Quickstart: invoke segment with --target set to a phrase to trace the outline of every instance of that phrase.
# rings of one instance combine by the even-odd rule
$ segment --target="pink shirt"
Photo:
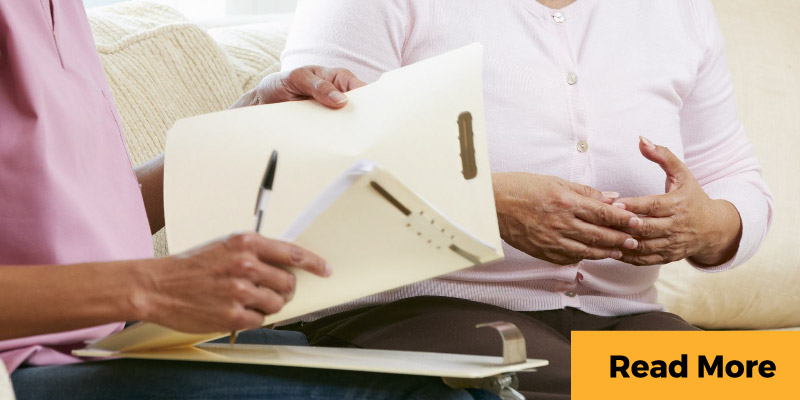
[[[3,265],[44,264],[62,264],[152,257],[152,243],[141,194],[127,154],[121,126],[93,40],[82,0],[0,0],[0,280]],[[83,341],[103,337],[120,328],[120,323],[69,332],[24,338],[0,342],[0,356],[10,371],[25,362],[37,365],[76,362],[69,354],[70,349],[83,346]]]
[[[550,10],[534,0],[380,0],[300,0],[282,62],[284,71],[309,64],[348,68],[365,81],[374,81],[383,73],[477,41],[484,45],[484,98],[491,166],[494,172],[520,171],[556,176],[602,190],[618,191],[624,197],[663,193],[665,176],[659,167],[638,153],[639,134],[669,148],[683,159],[710,197],[730,201],[740,212],[744,230],[737,255],[729,262],[708,271],[721,271],[744,262],[754,254],[768,230],[773,203],[737,114],[729,72],[724,55],[723,40],[710,0],[607,1],[579,0],[561,10]],[[661,310],[654,285],[660,266],[637,267],[609,259],[562,267],[539,260],[506,245],[506,260],[378,295],[307,318],[368,304],[382,303],[410,296],[439,295],[467,298],[517,310],[542,310],[575,307],[597,315],[619,315]]]

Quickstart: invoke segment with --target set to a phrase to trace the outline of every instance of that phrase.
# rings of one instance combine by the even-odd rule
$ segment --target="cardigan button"
[[[575,297],[576,295],[576,293],[572,291],[568,291],[564,293],[566,296],[571,297]]]
[[[587,152],[589,147],[587,142],[585,140],[581,140],[577,142],[576,148],[578,152],[583,153]]]
[[[573,85],[577,84],[578,80],[578,76],[574,73],[569,73],[567,76],[567,82],[569,85]]]

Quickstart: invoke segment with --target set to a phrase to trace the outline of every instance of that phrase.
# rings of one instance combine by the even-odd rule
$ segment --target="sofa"
[[[764,175],[775,196],[775,216],[771,231],[758,255],[733,271],[717,274],[700,273],[681,261],[665,266],[657,283],[659,298],[668,310],[705,329],[789,329],[800,326],[800,207],[792,202],[800,200],[800,179],[791,178],[800,168],[800,157],[794,154],[800,143],[800,56],[795,41],[800,35],[800,25],[793,23],[793,16],[800,15],[800,3],[795,0],[771,0],[769,8],[756,0],[716,0],[715,5],[728,45],[728,53],[741,117],[764,168]],[[279,70],[279,59],[291,21],[291,14],[244,17],[192,22],[173,9],[158,3],[133,1],[89,10],[91,28],[126,132],[128,149],[135,165],[163,152],[166,132],[176,120],[189,116],[223,110],[268,74]],[[0,400],[14,398],[0,364]],[[153,236],[157,255],[168,255],[163,231]]]

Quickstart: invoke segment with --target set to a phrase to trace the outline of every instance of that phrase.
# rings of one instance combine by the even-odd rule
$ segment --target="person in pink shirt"
[[[660,306],[654,285],[662,264],[684,259],[701,271],[719,272],[741,264],[754,254],[767,232],[772,215],[772,199],[737,114],[722,35],[710,0],[503,0],[493,1],[471,0],[300,0],[282,59],[283,70],[311,64],[345,67],[367,82],[378,80],[382,73],[479,41],[484,49],[483,80],[487,137],[500,228],[506,260],[405,287],[304,317],[301,324],[287,326],[307,334],[311,344],[487,354],[501,354],[491,332],[472,332],[473,324],[500,319],[516,323],[529,339],[528,356],[549,359],[551,365],[534,374],[520,375],[522,391],[536,398],[566,398],[570,391],[570,331],[577,330],[697,329]]]
[[[150,321],[186,332],[218,332],[261,327],[265,315],[279,311],[294,292],[294,267],[325,277],[332,273],[323,259],[294,245],[261,237],[255,233],[237,233],[172,257],[153,259],[151,234],[164,225],[162,197],[163,161],[161,157],[135,169],[130,165],[120,123],[80,0],[0,0],[0,357],[9,371],[18,398],[221,398],[348,399],[363,398],[456,399],[473,398],[467,392],[448,389],[438,379],[289,368],[123,360],[82,362],[70,355],[70,351],[121,329],[126,321]],[[342,92],[363,84],[346,71],[312,67],[270,77],[271,87],[249,103],[264,103],[312,97],[329,107],[340,108],[347,103]],[[288,337],[262,329],[250,337]]]

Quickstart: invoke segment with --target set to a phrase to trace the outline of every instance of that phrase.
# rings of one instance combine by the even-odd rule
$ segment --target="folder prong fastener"
[[[520,394],[516,389],[519,383],[516,373],[511,372],[479,379],[453,378],[442,377],[445,384],[453,388],[469,388],[486,390],[499,396],[503,400],[525,400],[525,397]],[[524,337],[519,329],[512,323],[501,321],[485,323],[476,325],[476,329],[486,327],[493,328],[499,332],[503,341],[503,357],[504,365],[509,365],[523,363],[527,361],[527,355],[525,341]]]

